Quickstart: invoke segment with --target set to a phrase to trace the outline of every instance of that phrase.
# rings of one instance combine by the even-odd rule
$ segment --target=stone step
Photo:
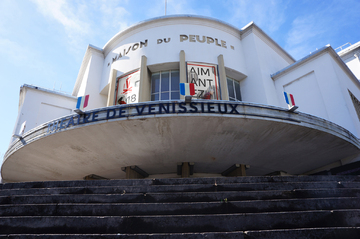
[[[244,183],[277,182],[322,182],[332,181],[337,182],[341,181],[360,182],[360,176],[344,175],[315,175],[313,176],[258,176],[236,177],[201,178],[182,178],[160,179],[131,179],[127,180],[123,179],[119,180],[86,180],[64,181],[54,181],[34,182],[6,183],[0,184],[0,189],[30,188],[40,188],[63,187],[75,187],[98,186],[132,186],[155,185],[171,185],[194,184],[208,184],[212,185],[216,183],[219,184]]]
[[[226,198],[232,201],[255,200],[283,199],[300,198],[316,198],[339,197],[360,197],[360,189],[344,188],[337,188],[333,189],[312,189],[280,190],[250,191],[237,192],[237,191],[206,192],[202,192],[150,193],[136,193],[114,194],[70,194],[48,195],[24,195],[0,196],[0,204],[36,204],[59,203],[155,203],[178,202],[208,202],[221,201]]]
[[[360,239],[360,227],[326,227],[324,228],[304,228],[292,229],[270,230],[249,231],[245,231],[242,236],[246,239],[279,239],[300,238],[313,238],[334,239],[338,239],[342,238],[347,239]]]
[[[123,216],[148,215],[180,215],[203,214],[221,214],[244,213],[277,212],[315,210],[354,209],[360,209],[360,198],[353,197],[347,198],[326,198],[304,199],[259,200],[247,201],[237,201],[225,200],[217,202],[166,203],[119,203],[97,204],[87,203],[89,204],[81,204],[77,203],[71,204],[28,204],[0,205],[0,216],[30,216],[34,215],[51,216]]]
[[[99,239],[97,238],[111,239],[115,238],[120,239],[205,239],[234,239],[232,238],[241,239],[278,239],[301,238],[307,239],[310,238],[337,239],[341,238],[348,239],[360,239],[360,227],[326,227],[324,228],[306,228],[292,229],[270,230],[251,231],[219,232],[186,233],[163,233],[141,234],[123,234],[119,233],[113,234],[72,234],[70,238],[83,239]],[[44,238],[55,239],[69,239],[69,234],[9,234],[7,235],[0,235],[0,238],[19,239],[37,238],[40,239]]]
[[[136,193],[167,192],[207,192],[230,191],[246,191],[269,190],[283,190],[306,189],[318,189],[349,188],[360,188],[360,182],[279,182],[273,183],[248,183],[244,184],[240,183],[234,184],[218,184],[214,185],[206,184],[170,185],[156,185],[134,186],[109,186],[69,187],[47,188],[4,189],[0,191],[0,196],[23,195],[43,195],[66,194],[113,194]]]
[[[0,234],[28,233],[37,234],[96,234],[119,233],[123,234],[152,233],[178,233],[201,232],[219,232],[242,231],[268,230],[281,229],[312,228],[343,227],[357,227],[360,223],[360,209],[351,209],[349,210],[298,211],[294,212],[266,213],[252,213],[230,214],[206,215],[180,215],[158,216],[72,216],[66,217],[56,216],[52,217],[46,216],[2,217],[0,221]]]
[[[145,234],[123,234],[119,233],[113,234],[61,234],[53,235],[55,234],[20,234],[0,235],[0,239],[4,238],[17,239],[41,238],[58,239],[66,239],[70,238],[83,239],[115,239],[113,238],[120,239],[206,239],[234,239],[232,238],[240,239],[244,239],[244,235],[243,232],[205,232],[203,233],[167,233]]]

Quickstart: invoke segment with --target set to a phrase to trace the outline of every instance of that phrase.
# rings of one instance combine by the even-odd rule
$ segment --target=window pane
[[[159,91],[160,78],[160,74],[158,73],[154,73],[156,74],[152,74],[151,79],[152,84],[151,82],[152,87],[151,92],[152,93],[158,93]]]
[[[179,89],[179,71],[171,71],[171,91],[178,91]]]
[[[162,92],[167,91],[169,91],[169,72],[162,72],[161,75],[161,89],[160,89]]]
[[[165,92],[167,93],[161,93],[161,100],[169,100],[169,92]]]
[[[241,97],[240,86],[239,82],[235,81],[234,80],[235,85],[235,89],[236,97],[237,100],[241,101]]]
[[[179,91],[175,92],[171,92],[171,100],[176,100],[180,99],[180,95]]]
[[[233,83],[233,80],[229,79],[227,79],[228,90],[229,98],[235,98]]]
[[[159,94],[155,94],[151,95],[151,101],[158,101],[159,99]]]

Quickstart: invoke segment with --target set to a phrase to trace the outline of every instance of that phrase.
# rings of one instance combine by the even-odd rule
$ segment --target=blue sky
[[[0,124],[0,151],[1,159],[9,144],[17,115],[20,85],[30,84],[71,94],[88,43],[102,48],[110,38],[120,31],[140,21],[164,15],[164,0],[11,0],[0,0],[0,78],[2,85],[0,89],[2,114]],[[178,14],[189,14],[206,16],[219,19],[240,28],[253,21],[297,60],[305,56],[311,52],[328,44],[336,48],[348,42],[353,43],[360,41],[360,0],[225,0],[221,1],[209,0],[167,0],[167,15]]]

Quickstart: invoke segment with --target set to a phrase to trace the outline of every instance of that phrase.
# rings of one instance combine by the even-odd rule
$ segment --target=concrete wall
[[[359,137],[360,133],[359,128],[359,123],[353,106],[347,89],[350,88],[359,96],[359,92],[358,84],[355,84],[350,76],[346,74],[339,64],[329,51],[325,49],[317,56],[305,61],[278,77],[274,80],[279,102],[282,107],[287,107],[283,94],[284,91],[293,94],[297,106],[299,106],[299,111],[311,114],[333,122],[345,128],[354,134]]]
[[[44,123],[57,118],[73,113],[72,110],[75,109],[77,99],[74,97],[66,95],[56,92],[32,86],[24,85],[21,89],[20,96],[21,102],[20,100],[19,108],[18,117],[15,123],[13,134],[14,133],[18,134],[21,126],[25,120],[26,122],[26,127],[24,133]],[[11,138],[12,143],[16,138]]]

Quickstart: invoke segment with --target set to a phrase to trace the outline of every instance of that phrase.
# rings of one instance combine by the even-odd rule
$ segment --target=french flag
[[[180,83],[180,94],[183,95],[195,95],[195,90],[194,83]]]
[[[295,103],[293,95],[286,92],[284,92],[284,95],[286,103],[290,106],[288,107],[292,107],[295,106]]]
[[[76,108],[82,111],[83,111],[84,108],[87,107],[89,98],[89,95],[85,95],[87,96],[78,97]]]

